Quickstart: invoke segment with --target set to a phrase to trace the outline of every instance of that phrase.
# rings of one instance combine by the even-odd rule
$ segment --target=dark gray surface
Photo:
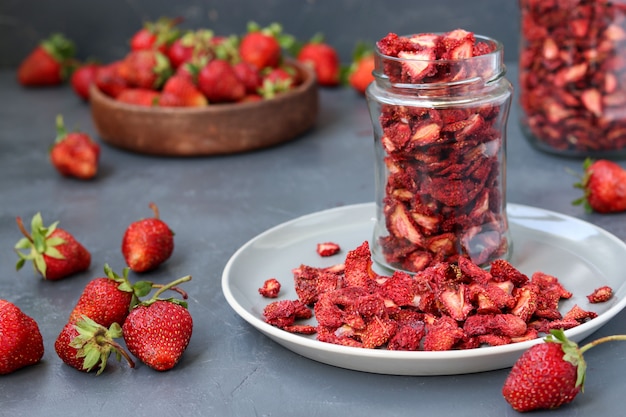
[[[269,340],[233,312],[222,295],[220,280],[226,261],[242,244],[273,225],[319,210],[373,200],[373,148],[370,123],[364,100],[348,89],[321,90],[321,111],[315,129],[296,140],[271,149],[240,155],[186,159],[149,157],[125,152],[103,144],[100,175],[94,182],[82,182],[60,177],[47,161],[47,150],[53,139],[55,115],[62,113],[69,128],[79,127],[96,137],[88,106],[78,100],[67,86],[55,89],[26,90],[15,85],[13,71],[0,71],[0,88],[4,100],[0,112],[0,296],[14,302],[40,323],[46,350],[42,363],[0,378],[0,416],[93,416],[116,415],[153,416],[171,415],[204,416],[504,416],[517,415],[499,394],[508,370],[444,377],[416,377],[377,375],[337,368],[304,358]],[[149,214],[148,202],[158,203],[162,217],[176,233],[174,256],[159,269],[143,277],[162,283],[191,273],[189,308],[195,321],[193,338],[180,364],[170,372],[159,373],[139,364],[134,371],[114,361],[101,376],[81,373],[63,364],[54,352],[53,343],[85,283],[101,274],[105,262],[119,272],[124,265],[119,243],[127,224]],[[626,239],[626,214],[586,216],[580,208],[569,205],[580,193],[571,186],[575,179],[566,169],[579,170],[582,161],[559,158],[536,152],[522,138],[516,122],[518,107],[514,105],[509,125],[508,170],[508,201],[565,213],[592,222]],[[20,236],[14,220],[17,215],[27,219],[40,210],[46,223],[57,220],[92,252],[94,262],[88,272],[57,282],[45,282],[33,274],[30,267],[16,273],[13,246]],[[591,350],[586,356],[589,366],[586,391],[571,405],[555,411],[533,414],[555,416],[622,415],[623,378],[626,373],[626,346],[613,342]],[[622,312],[593,336],[626,333],[626,313]],[[509,78],[515,82],[514,67]]]
[[[120,0],[94,1],[72,0],[45,1],[35,0],[1,0],[0,5],[0,67],[15,67],[34,46],[51,32],[58,31],[75,40],[80,58],[95,57],[105,62],[120,58],[126,53],[129,39],[144,21],[156,20],[160,16],[180,16],[184,18],[181,28],[210,28],[220,35],[245,32],[247,23],[253,20],[264,26],[272,22],[280,22],[286,31],[305,41],[321,31],[328,42],[337,48],[344,63],[350,62],[352,51],[357,41],[374,42],[389,32],[408,33],[454,30],[459,27],[498,39],[506,45],[508,59],[513,59],[517,49],[519,21],[517,1],[487,0],[366,0],[253,0]]]

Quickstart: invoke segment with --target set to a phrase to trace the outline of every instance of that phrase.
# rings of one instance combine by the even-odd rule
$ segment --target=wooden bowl
[[[186,108],[146,107],[119,102],[106,95],[93,85],[90,91],[90,107],[96,130],[103,141],[116,147],[143,154],[167,156],[196,156],[238,153],[273,146],[294,139],[314,126],[318,111],[318,90],[313,72],[308,67],[290,60],[289,64],[295,69],[302,82],[290,92],[282,93],[271,99],[255,102],[216,104],[201,108]]]

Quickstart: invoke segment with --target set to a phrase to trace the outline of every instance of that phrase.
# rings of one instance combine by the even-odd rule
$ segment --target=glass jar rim
[[[504,47],[503,43],[493,38],[484,35],[476,34],[474,36],[476,42],[483,42],[489,44],[489,46],[493,48],[489,52],[484,54],[461,59],[419,59],[395,57],[390,55],[383,54],[377,45],[374,51],[380,58],[400,62],[419,62],[436,63],[444,65],[449,63],[470,62],[473,60],[478,60],[486,56],[490,56],[494,54],[499,54],[503,53]],[[405,35],[399,35],[399,37],[408,38],[419,35],[430,34],[440,36],[445,35],[445,32],[431,32],[429,33],[420,33]]]

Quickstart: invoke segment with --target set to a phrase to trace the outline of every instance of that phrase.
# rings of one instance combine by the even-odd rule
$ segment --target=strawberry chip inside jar
[[[384,268],[416,272],[442,261],[455,262],[460,255],[467,256],[478,265],[486,266],[495,259],[508,257],[511,249],[506,212],[505,177],[506,127],[512,94],[512,85],[504,76],[503,47],[498,41],[463,30],[459,29],[446,33],[431,33],[401,36],[391,33],[376,43],[375,81],[367,89],[367,99],[374,130],[376,154],[376,184],[377,220],[373,235],[372,258]]]
[[[519,61],[520,102],[523,112],[521,119],[522,130],[530,143],[540,150],[565,156],[620,157],[626,155],[626,4],[622,1],[594,0],[520,0],[521,30],[521,43]]]

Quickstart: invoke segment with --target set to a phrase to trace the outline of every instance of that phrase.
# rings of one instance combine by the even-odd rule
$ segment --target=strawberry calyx
[[[63,80],[68,79],[76,68],[79,66],[79,62],[75,58],[76,50],[75,43],[60,33],[54,33],[39,43],[41,48],[47,52],[60,66],[60,75]]]
[[[544,340],[549,343],[560,343],[564,354],[563,359],[576,367],[577,371],[577,378],[575,387],[580,387],[582,393],[584,390],[584,383],[586,372],[586,363],[583,357],[582,353],[578,347],[578,344],[568,339],[565,335],[563,329],[550,330],[550,333]]]
[[[600,344],[612,341],[626,341],[626,335],[613,335],[602,337],[586,344],[580,348],[577,343],[576,343],[568,339],[561,328],[556,330],[550,330],[551,335],[546,336],[545,341],[551,343],[561,343],[564,354],[563,359],[564,360],[571,363],[577,368],[577,374],[576,387],[580,387],[581,392],[583,392],[586,372],[586,363],[583,357],[583,354],[590,349]]]
[[[152,289],[153,288],[158,286],[149,281],[139,281],[133,284],[128,280],[129,267],[124,268],[121,276],[114,272],[108,264],[104,264],[104,272],[107,277],[119,284],[117,289],[121,291],[133,293],[129,307],[130,310],[139,302],[140,298],[149,294]]]
[[[83,369],[89,372],[96,366],[99,365],[96,375],[99,375],[106,367],[108,359],[111,353],[115,353],[117,360],[121,361],[122,357],[126,360],[131,368],[135,367],[134,361],[130,357],[123,347],[114,340],[123,336],[122,327],[117,323],[113,323],[108,329],[92,320],[84,315],[74,326],[78,334],[70,343],[70,346],[77,349],[76,358],[84,358],[83,365]]]
[[[63,116],[59,114],[56,118],[56,137],[54,143],[59,143],[67,137],[68,133],[68,132],[64,124]]]
[[[156,40],[155,45],[169,45],[180,36],[180,31],[175,27],[184,20],[182,17],[171,18],[164,16],[153,22],[148,22],[144,23],[144,28],[150,33],[156,36]]]
[[[278,43],[282,49],[288,50],[293,47],[297,39],[292,35],[284,33],[282,25],[280,23],[274,22],[269,25],[265,27],[261,27],[257,22],[251,21],[247,25],[247,33],[258,32],[271,37],[275,38]]]
[[[66,242],[63,238],[56,236],[51,236],[56,229],[59,222],[57,221],[46,227],[43,225],[43,221],[40,213],[38,213],[31,219],[31,232],[29,233],[26,229],[21,218],[17,216],[16,221],[19,229],[24,236],[16,244],[14,248],[19,256],[19,259],[16,265],[16,270],[20,270],[27,261],[32,261],[36,269],[45,277],[46,275],[46,263],[44,259],[44,255],[58,259],[64,259],[64,257],[56,247]],[[28,253],[21,252],[27,249]]]

